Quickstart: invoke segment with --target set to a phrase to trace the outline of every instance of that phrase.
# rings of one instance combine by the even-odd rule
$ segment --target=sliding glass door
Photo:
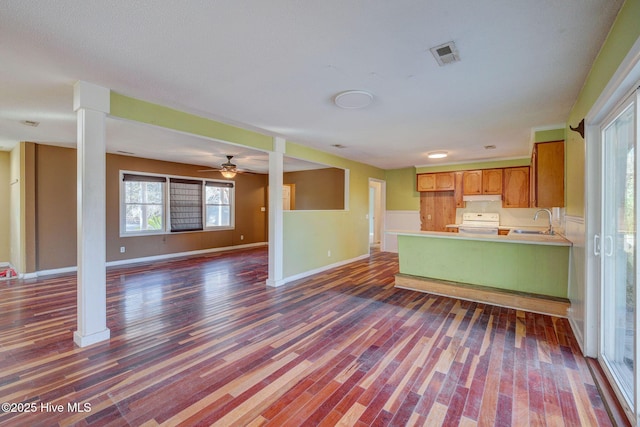
[[[602,274],[601,287],[601,324],[600,359],[605,370],[617,389],[618,395],[628,406],[630,414],[634,420],[638,411],[637,398],[637,321],[636,316],[637,304],[638,263],[636,246],[638,225],[636,179],[638,170],[637,135],[637,93],[620,106],[602,128],[602,186],[601,267]]]

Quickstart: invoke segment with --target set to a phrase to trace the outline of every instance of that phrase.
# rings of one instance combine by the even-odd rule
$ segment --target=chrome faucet
[[[548,214],[549,224],[549,228],[547,234],[551,235],[555,235],[552,226],[552,214],[551,210],[547,209],[540,209],[535,213],[534,217],[534,221],[538,219],[538,216],[540,212],[545,212]]]

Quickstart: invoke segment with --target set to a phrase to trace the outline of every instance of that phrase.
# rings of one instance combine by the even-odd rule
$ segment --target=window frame
[[[206,180],[203,184],[203,225],[205,230],[230,230],[235,229],[235,181],[213,180]],[[207,203],[207,197],[206,193],[207,189],[207,182],[214,183],[219,183],[223,185],[210,185],[213,187],[226,188],[230,188],[229,197],[229,225],[215,226],[216,225],[209,226],[207,220],[207,206],[226,206],[228,205],[219,204],[211,205]]]
[[[231,230],[235,229],[235,223],[236,197],[235,193],[236,187],[236,182],[232,180],[224,180],[175,175],[136,171],[124,170],[119,170],[119,237],[128,237],[191,233],[218,231]],[[160,230],[138,230],[131,232],[126,231],[126,190],[124,176],[129,175],[148,176],[156,179],[163,178],[164,182],[163,198],[162,202],[163,222],[163,228]],[[171,186],[170,184],[172,179],[177,180],[200,181],[202,186],[201,197],[202,229],[192,230],[171,230]],[[229,203],[229,225],[219,226],[211,225],[207,225],[206,214],[207,203],[206,202],[206,187],[208,182],[223,184],[218,186],[230,188]]]
[[[168,218],[166,209],[167,205],[167,184],[165,178],[162,194],[162,221],[163,227],[159,230],[138,230],[130,232],[126,230],[126,208],[127,204],[126,199],[126,186],[125,175],[129,175],[146,176],[156,178],[156,179],[165,177],[162,175],[150,173],[142,173],[135,171],[120,171],[119,177],[120,189],[120,193],[119,210],[120,214],[119,223],[119,231],[120,237],[152,235],[164,234],[165,232]],[[148,181],[151,182],[161,182],[159,181]]]

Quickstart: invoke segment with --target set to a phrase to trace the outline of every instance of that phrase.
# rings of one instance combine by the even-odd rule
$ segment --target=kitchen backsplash
[[[466,212],[494,212],[500,214],[500,225],[507,226],[520,226],[543,227],[548,226],[548,219],[546,214],[541,214],[536,222],[532,219],[539,208],[503,208],[501,201],[468,201],[465,208],[456,208],[456,224],[462,223],[462,215]],[[554,228],[564,229],[564,208],[552,208],[553,218],[553,224]]]

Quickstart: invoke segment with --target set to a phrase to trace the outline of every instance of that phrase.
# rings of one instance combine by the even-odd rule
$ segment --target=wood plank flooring
[[[74,346],[71,335],[75,329],[75,275],[28,280],[11,280],[0,283],[0,401],[13,403],[12,412],[0,412],[1,425],[156,426],[195,425],[312,426],[424,425],[429,426],[607,426],[611,423],[566,319],[557,318],[394,288],[394,275],[398,272],[397,255],[378,252],[371,257],[276,289],[265,287],[267,252],[259,248],[109,270],[107,287],[109,342],[81,349]]]

